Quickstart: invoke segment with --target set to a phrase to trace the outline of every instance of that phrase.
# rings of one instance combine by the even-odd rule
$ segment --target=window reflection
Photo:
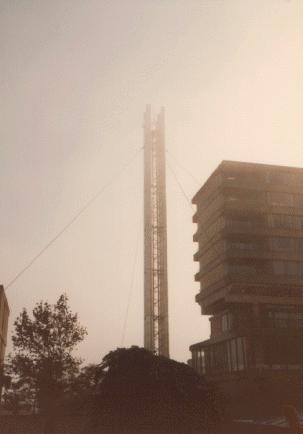
[[[238,337],[201,349],[197,349],[193,350],[193,367],[201,374],[211,374],[241,371],[247,368],[247,338],[243,337]]]

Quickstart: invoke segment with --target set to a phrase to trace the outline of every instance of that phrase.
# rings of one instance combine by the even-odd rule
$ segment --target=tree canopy
[[[180,434],[204,431],[220,418],[221,407],[216,390],[189,366],[161,356],[157,356],[140,347],[120,348],[107,354],[99,365],[89,365],[80,369],[81,360],[72,354],[74,349],[84,338],[86,331],[79,323],[77,314],[71,313],[66,295],[61,295],[54,305],[42,301],[35,306],[30,316],[25,308],[14,322],[13,353],[9,356],[6,371],[12,380],[6,390],[6,398],[11,400],[11,407],[17,409],[21,401],[26,401],[31,405],[35,404],[40,413],[46,415],[45,433],[55,433],[54,415],[71,413],[82,417],[85,422],[85,433],[111,433],[116,432],[127,433]]]
[[[164,357],[157,356],[142,348],[133,347],[129,349],[118,349],[105,356],[100,368],[104,374],[99,393],[96,397],[94,412],[103,427],[108,426],[108,432],[117,432],[188,433],[196,429],[202,429],[219,419],[220,409],[218,396],[213,387],[209,384],[188,365],[174,361]]]
[[[37,406],[40,412],[51,412],[54,408],[59,406],[69,386],[78,372],[81,360],[73,356],[72,352],[75,348],[84,338],[86,331],[79,323],[77,314],[73,313],[68,305],[68,298],[63,293],[54,305],[42,301],[36,304],[31,317],[25,308],[17,318],[14,324],[13,343],[13,354],[9,355],[5,373],[11,377],[10,385],[6,391],[6,399],[13,398],[14,403],[19,398]]]

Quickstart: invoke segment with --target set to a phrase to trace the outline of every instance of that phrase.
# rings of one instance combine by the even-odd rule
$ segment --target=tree
[[[91,411],[92,403],[96,395],[99,391],[99,386],[103,379],[104,373],[99,364],[89,364],[89,365],[82,367],[77,376],[73,380],[69,389],[65,395],[64,402],[62,406],[66,414],[88,415]]]
[[[50,415],[57,411],[63,399],[66,392],[72,383],[79,370],[82,360],[71,355],[75,348],[84,338],[86,331],[79,323],[77,314],[72,313],[68,305],[68,298],[63,293],[54,305],[42,301],[36,304],[32,312],[32,318],[24,308],[14,323],[13,346],[13,354],[9,355],[5,373],[11,377],[10,387],[6,387],[6,397],[12,396],[13,402],[20,402],[20,399],[31,404],[35,403],[39,412]]]
[[[96,395],[94,408],[96,431],[101,427],[107,427],[109,433],[115,432],[148,433],[180,433],[203,432],[213,424],[219,421],[221,413],[220,400],[213,386],[186,364],[177,362],[164,357],[154,355],[143,348],[133,347],[127,349],[121,348],[111,352],[104,358],[101,367],[105,374],[100,384],[99,395]]]

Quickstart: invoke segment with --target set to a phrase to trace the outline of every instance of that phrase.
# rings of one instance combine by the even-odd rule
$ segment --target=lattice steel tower
[[[167,239],[166,216],[166,193],[165,170],[165,145],[164,122],[164,109],[162,108],[156,119],[152,119],[150,106],[147,106],[144,118],[144,348],[169,358],[168,302],[167,263]]]

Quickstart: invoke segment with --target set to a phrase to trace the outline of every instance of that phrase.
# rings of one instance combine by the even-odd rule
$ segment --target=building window
[[[230,340],[227,344],[228,358],[227,356],[228,363],[228,367],[229,371],[235,371],[244,370],[247,366],[247,354],[246,337],[241,337]]]
[[[229,331],[232,327],[232,315],[229,313],[224,313],[221,318],[221,326],[222,332],[225,332]]]
[[[295,207],[302,208],[303,208],[303,194],[296,194],[294,197]]]
[[[296,262],[289,262],[287,263],[286,264],[286,271],[287,275],[292,276],[296,276],[300,275],[300,268],[299,266],[300,264]]]
[[[238,338],[234,338],[224,342],[218,343],[203,349],[195,350],[192,352],[193,366],[200,374],[223,374],[229,372],[234,372],[246,369],[247,365],[247,360],[246,337],[240,337]]]
[[[286,251],[294,250],[295,246],[295,241],[293,238],[281,237],[276,237],[271,239],[271,245],[273,250],[282,251],[288,250]]]
[[[269,226],[275,229],[292,229],[294,226],[293,220],[291,216],[284,215],[280,214],[274,214],[269,216]]]
[[[295,175],[291,173],[285,172],[280,172],[272,171],[274,172],[270,172],[268,178],[269,183],[274,184],[289,185],[293,184],[295,179]]]
[[[251,264],[230,264],[230,272],[239,275],[253,275],[257,273],[257,268],[255,265]]]
[[[203,349],[201,352],[201,371],[204,375],[206,371],[205,358],[205,352]]]
[[[290,327],[297,328],[303,328],[303,313],[299,313],[293,312],[289,314],[289,323]]]
[[[272,192],[268,192],[268,198],[267,196],[268,202],[268,204],[272,206],[283,206],[292,207],[293,205],[293,195],[289,194],[290,193]]]
[[[295,261],[273,261],[272,266],[273,264],[273,273],[276,275],[280,276],[299,277],[303,277],[303,262]]]
[[[237,338],[237,345],[238,363],[238,370],[244,370],[245,366],[245,352],[244,343],[244,339],[240,337],[241,338]]]
[[[257,249],[258,247],[258,245],[257,244],[250,241],[229,241],[227,244],[228,248],[235,249],[237,249],[247,251],[252,251]]]
[[[303,326],[303,313],[299,312],[279,311],[269,311],[268,314],[269,324],[271,327],[278,328],[302,328]]]
[[[230,341],[226,342],[227,359],[227,371],[230,372],[232,371],[232,362],[231,357],[230,342],[228,342]]]
[[[269,312],[268,316],[269,316],[270,323],[273,327],[278,328],[287,328],[288,326],[288,313],[286,312]]]
[[[232,371],[236,371],[238,370],[237,355],[237,344],[236,339],[232,339],[230,343],[231,359],[231,365]]]
[[[222,317],[222,332],[225,332],[229,330],[228,315],[229,314],[224,314]]]
[[[293,226],[294,229],[299,230],[303,229],[303,217],[301,216],[292,216]]]
[[[205,350],[201,349],[196,349],[192,351],[192,365],[195,370],[198,371],[199,374],[204,375],[206,371],[205,356]]]
[[[197,351],[195,350],[193,350],[192,353],[192,358],[193,368],[197,370],[198,371],[197,355]]]
[[[303,253],[303,239],[296,239],[296,248],[298,253],[301,254]]]
[[[247,231],[252,230],[253,226],[253,224],[252,222],[248,220],[232,218],[228,218],[227,221],[227,226],[232,229],[242,230]]]
[[[249,216],[241,215],[227,215],[226,218],[226,225],[230,230],[238,232],[241,231],[250,232],[258,228],[262,227],[262,228],[266,226],[266,218],[265,216],[260,214],[260,215],[255,214],[253,215],[250,214]]]
[[[273,273],[276,275],[280,276],[285,274],[285,265],[283,261],[273,261]]]
[[[257,190],[249,189],[226,189],[225,192],[225,196],[227,201],[233,200],[244,202],[247,204],[253,204],[255,205],[260,204],[260,205],[264,204],[265,200],[265,192]]]
[[[207,349],[198,349],[193,351],[196,353],[196,366],[192,366],[197,370],[200,375],[204,375],[207,373],[209,373],[211,364],[210,361],[210,357],[211,353],[209,348],[205,348]]]

